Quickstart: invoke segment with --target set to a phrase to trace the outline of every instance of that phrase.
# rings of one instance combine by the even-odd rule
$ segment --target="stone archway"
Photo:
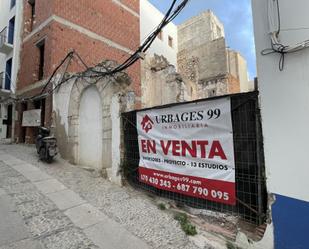
[[[92,95],[96,95],[96,102],[98,102],[98,98],[100,98],[99,104],[100,102],[101,107],[96,106],[97,110],[101,109],[101,114],[98,114],[101,120],[97,121],[103,125],[97,125],[96,129],[101,126],[101,138],[100,147],[102,151],[101,156],[101,162],[96,163],[96,165],[100,165],[100,169],[109,167],[108,165],[104,165],[105,162],[109,162],[111,159],[111,131],[112,127],[111,122],[110,107],[110,103],[115,90],[113,85],[106,86],[107,80],[103,80],[94,84],[90,86],[88,81],[82,79],[78,79],[74,84],[71,91],[69,104],[68,117],[68,150],[69,158],[71,163],[78,164],[83,163],[83,158],[80,163],[80,159],[84,157],[80,153],[84,146],[79,143],[84,139],[79,137],[81,136],[80,128],[82,130],[87,129],[88,124],[84,123],[86,127],[81,127],[80,121],[87,121],[80,117],[80,107],[84,105],[82,101],[86,101]],[[96,105],[99,103],[92,103]],[[96,140],[98,143],[100,142]]]
[[[95,158],[101,158],[101,162],[95,163],[93,164],[99,167],[98,169],[102,170],[112,181],[117,182],[119,178],[119,174],[120,142],[120,138],[121,134],[119,121],[120,117],[120,112],[125,108],[126,104],[123,98],[127,91],[131,81],[127,74],[123,72],[120,72],[111,77],[105,77],[98,81],[90,77],[86,77],[75,80],[72,84],[69,95],[67,120],[68,127],[66,157],[72,164],[83,164],[88,155],[84,155],[80,152],[84,148],[82,144],[84,140],[88,144],[89,139],[81,137],[81,131],[90,127],[85,122],[94,117],[82,117],[81,113],[83,109],[88,109],[87,104],[83,102],[96,95],[94,103],[97,112],[102,111],[98,118],[102,120],[97,120],[99,124],[95,127],[96,131],[100,126],[102,135],[95,143],[101,143],[101,155]],[[107,66],[110,67],[109,62],[106,64],[97,66],[95,69],[104,71]],[[100,108],[98,105],[97,105],[99,101]],[[119,158],[116,160],[113,158]]]
[[[79,129],[78,136],[79,140],[78,157],[78,164],[83,165],[97,169],[102,169],[103,152],[102,154],[103,140],[103,135],[102,112],[102,104],[101,97],[98,90],[96,86],[90,86],[84,90],[82,94],[80,99],[79,112]]]

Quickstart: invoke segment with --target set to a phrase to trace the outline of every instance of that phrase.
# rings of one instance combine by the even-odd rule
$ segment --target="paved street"
[[[4,190],[0,188],[0,215],[1,219],[0,224],[0,249],[9,248],[13,248],[34,249],[38,249],[42,248],[37,241],[34,241],[31,236],[23,222],[22,217],[16,212],[16,208],[12,199]]]
[[[161,211],[149,200],[136,191],[129,188],[123,188],[113,185],[102,178],[96,173],[84,170],[79,167],[71,165],[60,159],[49,165],[38,161],[33,147],[18,145],[0,145],[0,218],[0,249],[23,248],[23,249],[32,248],[50,249],[59,248],[63,249],[70,248],[92,249],[96,248],[113,249],[179,248],[192,249],[197,248],[181,230],[178,224],[172,216]]]

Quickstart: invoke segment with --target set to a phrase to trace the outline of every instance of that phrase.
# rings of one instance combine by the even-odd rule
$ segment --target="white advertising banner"
[[[160,189],[179,193],[195,197],[223,203],[231,205],[235,205],[236,201],[235,196],[235,169],[233,139],[233,133],[231,115],[231,107],[230,98],[222,98],[218,99],[178,105],[166,108],[145,110],[137,113],[137,123],[139,150],[140,159],[139,166],[139,177],[140,181]]]

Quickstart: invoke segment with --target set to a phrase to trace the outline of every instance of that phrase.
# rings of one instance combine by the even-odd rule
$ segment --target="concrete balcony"
[[[10,87],[11,89],[11,80],[9,76],[5,77],[6,73],[5,72],[1,72],[0,75],[0,97],[6,97],[10,96],[11,91]]]
[[[9,54],[13,49],[13,39],[11,38],[12,34],[10,34],[9,29],[10,28],[6,27],[0,32],[0,53]]]

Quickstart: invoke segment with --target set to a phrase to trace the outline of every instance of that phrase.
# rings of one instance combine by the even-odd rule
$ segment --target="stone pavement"
[[[90,172],[78,166],[72,165],[64,160],[57,156],[52,164],[47,164],[38,160],[38,156],[34,146],[13,144],[6,145],[0,144],[0,161],[12,162],[10,166],[4,162],[0,167],[0,189],[4,185],[8,185],[5,189],[16,202],[22,202],[17,208],[24,216],[24,221],[31,230],[42,232],[36,237],[40,242],[52,244],[56,242],[60,245],[46,248],[92,248],[102,247],[98,240],[104,236],[110,237],[109,232],[114,231],[118,227],[122,228],[116,232],[117,236],[123,236],[125,241],[128,233],[130,238],[139,239],[147,248],[166,249],[191,249],[210,248],[210,246],[201,247],[196,245],[195,237],[187,236],[182,230],[179,224],[174,218],[172,213],[159,210],[156,202],[146,194],[129,186],[120,187],[111,183],[95,172]],[[79,223],[85,221],[70,220],[75,218],[74,211],[83,212],[89,209],[89,204],[104,215],[99,217],[100,223],[85,228]],[[66,197],[71,191],[77,195],[72,195],[72,199],[79,208],[67,208]],[[30,167],[28,172],[19,173],[23,171],[21,166],[17,172],[18,165],[14,165],[14,160],[21,161]],[[3,169],[7,175],[12,174],[12,178],[3,181]],[[38,223],[46,224],[44,229],[38,230]],[[67,242],[59,244],[62,238],[67,238]],[[37,215],[36,209],[46,216]],[[79,242],[72,243],[77,236]],[[37,168],[41,173],[34,172]],[[102,238],[101,243],[107,243]],[[97,232],[97,236],[93,235],[94,231]],[[65,201],[57,202],[61,198]],[[93,219],[88,217],[89,223]],[[25,177],[26,174],[32,181]],[[90,243],[90,247],[84,246]],[[33,216],[38,216],[35,220]],[[100,225],[108,224],[104,227]],[[114,249],[119,248],[114,245]],[[78,247],[80,242],[82,246]],[[18,195],[14,194],[19,191]]]
[[[25,248],[72,249],[76,248],[85,249],[93,249],[97,248],[112,249],[145,249],[150,248],[145,242],[132,234],[119,224],[108,217],[76,193],[68,188],[56,179],[34,166],[0,151],[0,215],[1,219],[0,226],[0,249],[19,248],[27,249]]]
[[[10,197],[4,190],[0,188],[0,215],[1,219],[0,220],[0,249],[7,249],[11,248],[12,249],[16,248],[31,249],[40,249],[42,248],[39,243],[33,240],[31,236],[23,222],[22,217],[16,213],[16,208],[13,202]]]

